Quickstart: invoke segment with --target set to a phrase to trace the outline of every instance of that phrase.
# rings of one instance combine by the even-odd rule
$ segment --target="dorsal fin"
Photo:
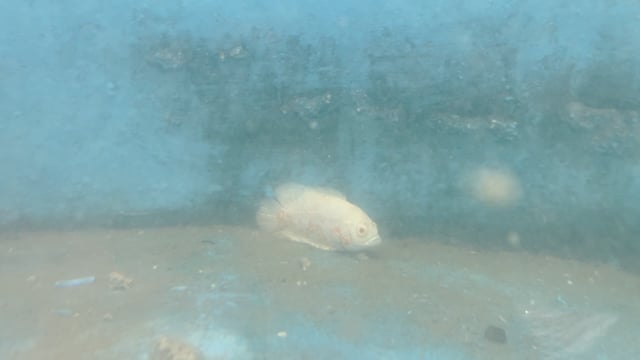
[[[321,187],[314,187],[313,189],[318,192],[328,196],[339,198],[345,200],[346,200],[346,196],[342,193],[337,190],[331,188]]]
[[[303,185],[295,183],[285,183],[280,185],[276,188],[275,193],[277,200],[282,204],[288,203],[297,199],[302,196],[307,189],[308,188]]]
[[[293,201],[297,199],[301,196],[307,191],[314,191],[323,195],[337,198],[341,199],[346,200],[345,195],[338,191],[334,189],[325,187],[309,187],[296,183],[285,183],[278,186],[275,191],[276,196],[277,200],[281,203],[287,203]]]

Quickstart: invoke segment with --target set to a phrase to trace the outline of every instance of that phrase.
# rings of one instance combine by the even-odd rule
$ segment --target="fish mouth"
[[[380,244],[382,239],[378,236],[374,236],[364,241],[353,243],[345,247],[344,250],[353,251],[357,251],[364,250],[368,248],[373,247]]]
[[[366,243],[367,246],[373,246],[377,245],[381,243],[381,239],[379,235],[377,235],[369,239]]]

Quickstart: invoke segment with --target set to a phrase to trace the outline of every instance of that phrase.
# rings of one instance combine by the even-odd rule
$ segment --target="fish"
[[[375,246],[382,242],[375,222],[360,208],[347,200],[343,194],[333,189],[317,187],[311,187],[295,183],[286,183],[277,187],[273,197],[264,199],[261,203],[256,214],[256,219],[258,226],[261,230],[279,235],[290,240],[310,245],[319,249],[330,251],[356,251]]]

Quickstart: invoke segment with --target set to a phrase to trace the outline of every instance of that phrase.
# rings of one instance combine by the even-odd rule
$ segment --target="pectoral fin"
[[[318,243],[317,241],[314,241],[304,236],[301,236],[295,233],[288,231],[282,231],[281,235],[293,241],[307,244],[317,248],[320,249],[327,251],[335,251],[336,249],[325,244]]]

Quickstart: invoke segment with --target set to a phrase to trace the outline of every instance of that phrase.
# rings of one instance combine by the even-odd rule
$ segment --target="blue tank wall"
[[[3,1],[0,5],[0,224],[4,227],[71,224],[132,224],[152,220],[161,223],[193,220],[252,224],[254,205],[274,183],[292,180],[338,187],[369,211],[388,233],[436,232],[454,228],[495,235],[515,230],[523,234],[554,228],[568,238],[618,239],[618,248],[630,248],[622,239],[636,233],[640,194],[638,157],[640,126],[640,36],[636,36],[640,6],[632,2],[482,1],[395,1],[337,2],[331,6],[314,1],[234,1],[218,5],[213,2],[60,1],[55,4],[37,1]],[[461,184],[478,166],[508,168],[519,180],[523,195],[514,207],[494,209],[471,198]]]

